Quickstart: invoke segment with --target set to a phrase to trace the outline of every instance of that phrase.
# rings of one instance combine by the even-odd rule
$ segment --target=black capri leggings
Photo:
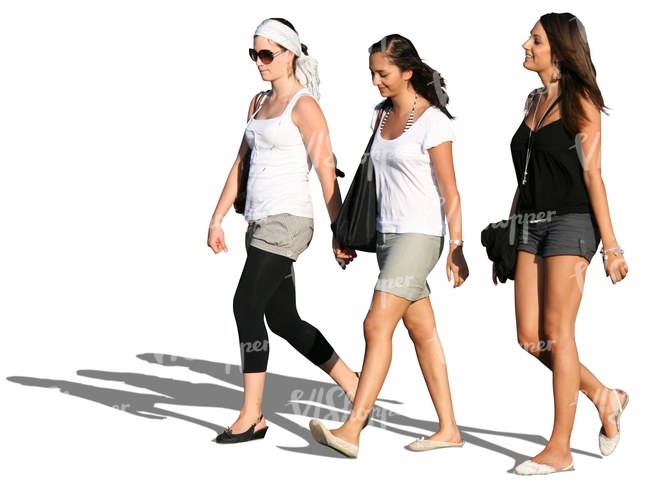
[[[248,251],[248,255],[234,298],[233,307],[239,335],[243,373],[266,372],[269,350],[268,336],[264,320],[264,315],[271,331],[288,341],[296,350],[316,365],[321,365],[330,359],[335,351],[319,330],[301,319],[297,311],[291,259],[250,246]]]

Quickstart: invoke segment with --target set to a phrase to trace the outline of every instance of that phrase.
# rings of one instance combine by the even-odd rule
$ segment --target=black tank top
[[[532,143],[527,172],[528,172],[526,184],[522,185],[530,129],[523,121],[513,137],[511,144],[511,151],[520,191],[520,210],[521,214],[546,213],[553,211],[558,215],[573,213],[591,213],[591,207],[583,176],[583,168],[576,147],[576,141],[580,144],[580,136],[572,137],[565,129],[561,118],[542,127],[532,134]]]

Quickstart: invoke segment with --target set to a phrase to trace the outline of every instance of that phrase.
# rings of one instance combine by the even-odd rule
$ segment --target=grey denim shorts
[[[428,296],[430,292],[426,279],[429,274],[441,256],[444,243],[444,237],[414,233],[383,233],[377,232],[377,238],[376,255],[380,270],[375,290],[389,293],[411,301],[416,301]]]
[[[524,221],[520,227],[518,250],[527,252],[544,257],[559,255],[576,255],[581,256],[590,261],[596,252],[600,239],[600,234],[594,217],[589,214],[570,213],[572,214],[554,215],[547,219],[536,222]]]
[[[312,239],[314,228],[313,219],[284,213],[272,215],[258,220],[250,221],[246,233],[246,250],[250,246],[289,258],[296,261],[299,255],[306,250]]]

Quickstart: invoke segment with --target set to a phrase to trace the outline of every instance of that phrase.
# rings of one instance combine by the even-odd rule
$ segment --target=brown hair
[[[565,129],[573,136],[579,133],[581,128],[589,120],[581,103],[584,97],[601,112],[606,113],[602,95],[596,81],[596,70],[591,59],[590,51],[584,26],[577,17],[569,13],[550,13],[540,17],[540,23],[548,38],[552,56],[560,71],[558,82],[559,91],[562,97],[560,107],[561,115]]]
[[[372,45],[369,49],[370,54],[382,52],[392,64],[398,67],[400,71],[411,70],[412,74],[410,82],[416,92],[422,96],[434,106],[438,108],[451,119],[454,119],[446,108],[449,98],[445,90],[446,86],[445,81],[438,72],[423,62],[414,46],[410,40],[398,34],[391,34]],[[389,97],[383,103],[384,110],[393,104]]]

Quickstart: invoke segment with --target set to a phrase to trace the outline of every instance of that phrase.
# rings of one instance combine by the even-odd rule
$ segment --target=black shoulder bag
[[[372,161],[370,155],[373,140],[384,110],[380,110],[372,136],[371,136],[337,218],[331,225],[334,236],[342,247],[368,252],[376,252],[376,225],[377,209],[376,186]]]

